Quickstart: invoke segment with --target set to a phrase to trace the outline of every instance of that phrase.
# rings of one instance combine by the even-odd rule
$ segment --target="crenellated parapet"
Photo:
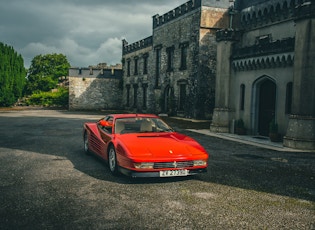
[[[232,62],[232,66],[235,72],[236,71],[246,71],[263,69],[278,68],[283,68],[291,66],[293,66],[294,62],[294,54],[292,53],[287,53],[283,54],[280,54],[270,55],[259,57],[246,58],[241,60],[235,60]]]
[[[244,0],[241,5],[242,9],[240,14],[241,20],[241,25],[243,29],[249,29],[274,23],[274,22],[283,20],[304,18],[306,17],[311,18],[315,18],[315,0],[277,0],[271,1],[267,4],[265,4],[265,0],[255,0],[246,2]]]
[[[236,71],[243,71],[263,69],[284,67],[293,66],[294,62],[294,58],[295,38],[291,37],[285,38],[281,40],[271,41],[268,36],[264,36],[259,39],[258,43],[252,46],[242,47],[233,46],[232,56],[233,64],[233,69]]]
[[[140,50],[153,45],[153,37],[151,36],[146,38],[145,38],[129,45],[127,41],[124,39],[122,42],[122,51],[123,55],[134,52],[138,50]]]
[[[116,65],[114,66],[103,67],[101,66],[93,66],[80,68],[76,67],[71,67],[69,70],[69,77],[72,77],[84,79],[93,78],[93,79],[97,78],[116,79],[121,79],[122,77],[122,70],[121,65]]]
[[[166,23],[178,18],[195,10],[201,7],[202,0],[191,0],[174,9],[162,15],[157,14],[152,17],[153,19],[153,29],[157,28],[157,27],[161,26]]]
[[[257,27],[269,25],[278,21],[288,20],[293,19],[296,8],[298,5],[298,0],[277,0],[271,1],[266,4],[264,0],[255,0],[256,4],[252,4],[255,2],[248,1],[243,7],[240,13],[241,21],[241,27],[246,30],[249,29],[257,28]]]

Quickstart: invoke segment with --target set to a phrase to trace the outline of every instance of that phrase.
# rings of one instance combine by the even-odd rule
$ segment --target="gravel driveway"
[[[0,111],[0,229],[315,229],[315,153],[299,152],[280,152],[238,143],[187,131],[185,128],[198,128],[193,124],[168,118],[169,123],[177,129],[191,136],[201,143],[210,154],[208,173],[192,177],[155,179],[132,179],[125,177],[113,177],[105,164],[95,157],[83,154],[82,131],[82,124],[86,121],[96,120],[101,117],[100,113],[76,112],[36,109],[38,110]]]

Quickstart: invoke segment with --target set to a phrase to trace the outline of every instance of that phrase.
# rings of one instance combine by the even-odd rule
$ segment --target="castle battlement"
[[[153,21],[153,29],[157,29],[156,28],[176,19],[182,16],[192,12],[196,10],[197,9],[201,8],[201,6],[220,8],[224,8],[225,9],[229,8],[234,1],[235,0],[191,0],[187,2],[164,14],[162,15],[157,14],[152,17]]]
[[[104,68],[105,67],[98,66],[82,67],[84,68],[73,67],[69,68],[69,77],[91,78],[122,78],[122,74],[123,74],[121,67],[121,65],[115,65],[117,66],[112,66]]]
[[[121,42],[123,42],[123,46],[122,49],[123,55],[126,54],[148,47],[153,45],[153,37],[151,36],[149,37],[148,37],[136,42],[129,45],[128,46],[128,42],[125,39]]]
[[[174,9],[160,16],[161,15],[157,14],[152,17],[153,19],[153,29],[154,29],[160,26],[177,18],[195,10],[195,9],[200,8],[201,4],[201,0],[191,0]]]
[[[201,8],[201,6],[207,6],[219,8],[225,8],[227,9],[230,5],[230,0],[190,0],[185,3],[166,13],[160,16],[159,14],[152,16],[153,22],[153,30],[161,26],[182,16],[192,12],[196,10],[197,9]],[[153,36],[152,36],[145,38],[136,42],[129,44],[128,43],[125,39],[122,41],[122,53],[123,55],[137,51],[153,45]]]

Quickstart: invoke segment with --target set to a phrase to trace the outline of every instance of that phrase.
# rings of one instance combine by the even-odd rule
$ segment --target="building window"
[[[162,46],[160,45],[155,48],[156,56],[156,62],[155,60],[156,64],[155,77],[155,87],[158,88],[160,83],[159,84],[160,79],[160,75],[161,63],[161,50]]]
[[[138,96],[137,98],[138,89],[138,85],[136,84],[133,85],[134,91],[134,102],[133,107],[137,108],[135,107],[137,107],[137,102],[138,104],[137,100]]]
[[[147,89],[148,85],[147,84],[143,84],[142,86],[143,90],[143,109],[146,109],[147,105]]]
[[[166,50],[167,54],[167,71],[169,72],[173,71],[174,67],[174,46],[170,47],[169,46]]]
[[[126,106],[129,107],[130,105],[130,85],[128,85],[130,84],[126,85],[126,91],[127,89],[126,98]]]
[[[292,82],[289,82],[286,87],[286,97],[285,112],[287,114],[291,114],[292,110],[292,92],[293,92],[292,90],[293,86]]]
[[[181,51],[180,62],[180,70],[183,70],[187,69],[187,60],[188,46],[188,42],[184,43],[181,43],[179,46]]]
[[[128,59],[127,62],[127,76],[130,76],[130,59]]]
[[[240,87],[240,110],[243,111],[244,111],[245,101],[245,86],[243,83]]]
[[[186,84],[180,84],[179,87],[180,92],[179,93],[179,110],[183,111],[185,109],[186,93]]]
[[[143,55],[143,74],[147,74],[148,72],[148,67],[147,69],[148,65],[148,54],[144,54],[146,55]]]
[[[134,60],[134,75],[138,75],[138,57],[135,57]]]

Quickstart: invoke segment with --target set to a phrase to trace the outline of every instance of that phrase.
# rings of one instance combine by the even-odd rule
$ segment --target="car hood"
[[[178,159],[183,158],[189,157],[193,158],[198,155],[202,154],[206,154],[205,150],[194,140],[187,136],[177,133],[141,133],[137,134],[125,134],[119,135],[119,139],[121,144],[127,151],[130,157],[134,158],[141,157],[141,159],[148,158],[148,159],[157,158],[161,159],[178,158]]]

